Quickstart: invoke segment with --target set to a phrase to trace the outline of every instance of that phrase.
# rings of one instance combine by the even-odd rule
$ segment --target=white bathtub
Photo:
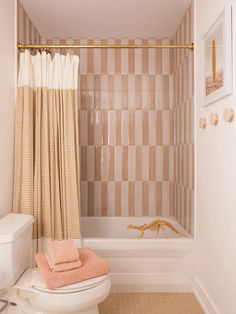
[[[175,228],[180,231],[181,236],[176,236],[174,233],[167,230],[160,232],[158,239],[155,232],[148,231],[144,233],[144,238],[136,238],[139,233],[137,230],[127,230],[128,224],[140,225],[151,222],[159,217],[81,217],[82,237],[82,242],[83,246],[89,247],[108,261],[111,267],[112,290],[118,292],[132,292],[185,291],[191,291],[193,278],[193,270],[194,266],[193,257],[193,249],[194,241],[178,224],[173,218],[169,217],[166,219],[171,221]]]

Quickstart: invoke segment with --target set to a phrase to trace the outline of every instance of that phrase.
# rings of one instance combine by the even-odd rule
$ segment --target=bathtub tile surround
[[[173,119],[174,99],[173,51],[145,49],[109,49],[105,50],[97,49],[92,50],[86,49],[78,51],[75,49],[74,53],[79,53],[80,57],[80,133],[82,174],[81,179],[82,201],[82,216],[150,216],[161,215],[166,216],[173,215],[174,167],[174,123]],[[173,42],[169,40],[141,39],[102,40],[98,39],[91,40],[81,39],[75,43],[88,44],[110,44],[114,43],[131,44],[167,44]]]
[[[80,96],[80,132],[81,154],[81,203],[83,216],[165,216],[172,215],[189,233],[193,234],[193,209],[194,189],[193,184],[194,178],[193,167],[194,163],[193,124],[193,52],[186,50],[146,49],[72,49],[69,51],[80,56]],[[192,30],[193,19],[192,6],[185,14],[172,40],[166,39],[82,39],[42,39],[40,35],[18,0],[18,41],[25,42],[88,44],[152,44],[185,43],[193,41]],[[67,53],[66,49],[62,49],[61,53]]]
[[[187,232],[193,235],[193,227],[194,195],[194,94],[193,59],[194,55],[192,51],[188,50],[175,50],[174,55],[174,99],[174,133],[175,137],[174,142],[174,159],[175,163],[173,212],[174,216]],[[187,11],[180,24],[174,37],[174,44],[193,43],[193,5]]]

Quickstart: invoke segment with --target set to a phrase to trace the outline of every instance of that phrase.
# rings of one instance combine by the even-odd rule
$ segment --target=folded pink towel
[[[78,261],[79,259],[79,255],[78,251],[76,247],[73,243],[73,239],[68,239],[64,240],[60,240],[62,241],[54,240],[49,244],[48,249],[48,253],[50,256],[51,260],[53,264],[57,264],[69,262]]]
[[[75,261],[71,262],[57,264],[53,264],[52,259],[51,260],[50,254],[46,253],[45,256],[49,265],[50,269],[54,272],[60,272],[75,269],[81,267],[82,264],[80,260]]]
[[[40,272],[46,284],[47,288],[51,289],[69,285],[73,283],[85,280],[106,274],[110,271],[108,263],[93,252],[87,248],[79,249],[79,254],[82,265],[80,268],[75,269],[62,272],[52,272],[49,266],[46,258],[44,253],[38,253],[35,255],[35,259]]]

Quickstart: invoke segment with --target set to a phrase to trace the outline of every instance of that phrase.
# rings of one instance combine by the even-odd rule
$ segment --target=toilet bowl
[[[0,219],[0,287],[0,291],[7,291],[4,298],[9,301],[17,305],[15,309],[8,307],[4,313],[31,314],[58,314],[62,313],[69,314],[98,314],[98,304],[104,300],[109,293],[111,285],[109,275],[100,276],[55,289],[49,289],[48,290],[36,268],[28,268],[31,256],[32,230],[33,217],[29,215],[11,213]]]
[[[36,313],[45,314],[54,314],[58,313],[75,314],[98,314],[98,304],[104,300],[108,296],[111,285],[109,275],[104,275],[70,285],[55,289],[47,289],[42,279],[38,273],[37,269],[27,269],[14,286],[19,298],[20,298],[32,306],[30,310],[32,314]]]

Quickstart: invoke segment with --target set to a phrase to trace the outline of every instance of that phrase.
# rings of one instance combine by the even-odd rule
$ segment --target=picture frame
[[[232,6],[228,5],[216,20],[206,33],[203,38],[203,84],[204,106],[211,104],[231,94],[233,82],[232,81]]]

